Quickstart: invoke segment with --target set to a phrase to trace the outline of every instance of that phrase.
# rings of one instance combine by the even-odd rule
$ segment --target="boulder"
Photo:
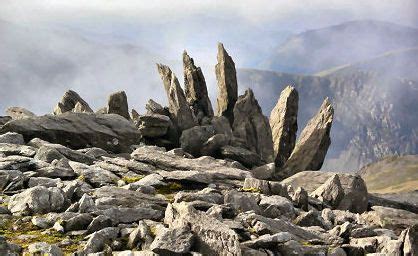
[[[186,97],[179,83],[177,78],[168,66],[167,66],[158,63],[157,68],[163,82],[165,90],[167,95],[169,106],[169,111],[172,119],[175,124],[179,129],[181,131],[191,128],[197,124],[195,120],[192,112],[187,102]]]
[[[156,114],[148,114],[146,115],[140,115],[136,120],[137,125],[138,129],[142,136],[152,138],[156,138],[161,137],[167,134],[169,127],[172,125],[169,117],[164,115]]]
[[[138,143],[140,136],[139,132],[133,124],[118,115],[109,115],[77,113],[68,112],[57,116],[52,116],[48,115],[17,120],[9,122],[0,129],[0,133],[15,132],[22,134],[26,141],[36,138],[40,138],[52,143],[56,143],[76,149],[94,146],[116,153],[131,151],[130,146]]]
[[[103,251],[105,245],[109,244],[119,236],[120,229],[115,227],[109,227],[101,230],[97,231],[90,235],[88,240],[84,247],[83,251],[85,254],[89,254],[98,252]]]
[[[279,218],[286,217],[290,219],[294,218],[295,216],[295,210],[291,201],[284,197],[276,195],[272,195],[274,196],[262,196],[259,205],[262,211],[262,215],[271,218]]]
[[[130,118],[128,105],[126,93],[123,91],[119,91],[114,93],[113,93],[109,96],[108,100],[107,113],[110,114],[116,114],[121,116],[129,120]]]
[[[185,150],[184,151],[189,153],[195,156],[200,156],[203,145],[210,138],[215,135],[215,131],[213,126],[208,125],[206,126],[196,126],[183,131],[181,136],[180,138],[180,142],[181,148]]]
[[[13,195],[10,199],[8,206],[9,211],[16,215],[26,215],[41,214],[51,212],[58,212],[63,210],[68,203],[64,193],[61,189],[54,187],[49,188],[41,186],[37,186],[32,188],[27,189],[22,192],[18,194]]]
[[[202,157],[195,159],[186,158],[165,152],[163,149],[153,146],[144,146],[136,149],[131,155],[132,158],[138,161],[151,164],[163,170],[158,173],[168,180],[172,179],[179,180],[184,179],[196,182],[209,183],[216,181],[224,181],[228,179],[233,180],[243,180],[247,177],[252,176],[249,172],[235,167],[231,164],[225,161],[216,159],[209,157]]]
[[[1,134],[0,137],[0,143],[18,144],[21,145],[25,144],[24,139],[22,135],[14,132],[8,132],[4,134]]]
[[[335,174],[331,177],[323,184],[314,191],[311,194],[311,196],[316,198],[331,206],[334,209],[338,207],[341,201],[344,197],[344,191],[341,185],[340,180],[338,174]]]
[[[169,115],[169,111],[158,103],[151,99],[149,99],[145,106],[146,111],[147,109],[147,114],[155,114],[164,115],[168,116]]]
[[[298,126],[297,125],[298,100],[299,98],[297,90],[291,86],[287,86],[281,93],[278,101],[272,111],[270,115],[270,124],[271,128],[274,147],[274,153],[275,163],[277,167],[282,167],[291,154],[293,150],[295,145]]]
[[[211,117],[214,115],[211,103],[209,98],[207,89],[205,79],[202,72],[200,67],[196,67],[192,58],[184,50],[183,55],[184,81],[185,90],[184,90],[187,102],[192,110],[197,119],[200,124],[203,118],[204,117]]]
[[[230,190],[225,194],[224,201],[225,204],[229,204],[236,210],[240,212],[253,211],[257,213],[261,212],[259,207],[258,205],[259,197],[257,194],[247,193],[242,193],[234,190]]]
[[[234,160],[239,162],[245,166],[250,167],[259,166],[263,164],[263,162],[260,157],[259,155],[254,152],[244,148],[227,145],[220,148],[220,153],[223,158],[226,158]]]
[[[216,134],[211,137],[205,142],[203,144],[200,150],[201,155],[216,156],[220,155],[220,149],[225,146],[226,146],[230,143],[230,139],[227,135],[223,134]]]
[[[166,210],[164,221],[171,229],[182,226],[185,224],[189,226],[191,231],[195,236],[195,240],[193,248],[198,252],[204,255],[241,255],[239,240],[238,235],[226,225],[214,218],[209,216],[202,212],[198,211],[184,202],[180,203],[169,204]]]
[[[244,95],[240,96],[236,102],[234,109],[234,115],[233,130],[234,136],[245,141],[247,147],[252,151],[258,154],[264,162],[269,163],[274,161],[273,156],[273,145],[271,129],[268,119],[264,116],[260,107],[251,89],[246,90]]]
[[[376,225],[381,227],[390,229],[395,230],[398,234],[402,230],[411,226],[418,224],[418,214],[417,214],[403,210],[393,208],[378,206],[373,206],[371,211],[363,213],[361,216],[366,222],[369,225]]]
[[[303,130],[298,140],[292,153],[278,174],[280,177],[288,177],[298,172],[308,170],[319,170],[322,166],[324,160],[328,149],[331,143],[330,134],[333,118],[334,110],[327,97],[322,104],[317,114],[311,119]]]
[[[231,57],[227,53],[222,43],[218,43],[217,63],[215,68],[218,87],[217,106],[217,116],[225,116],[229,121],[232,126],[234,119],[234,107],[236,102],[238,98],[238,87],[236,73],[235,64]]]
[[[292,176],[282,181],[281,183],[286,185],[290,185],[293,187],[301,187],[305,189],[308,193],[312,193],[314,191],[323,184],[330,178],[336,174],[338,174],[341,185],[344,191],[344,196],[338,205],[337,209],[344,210],[348,210],[355,213],[361,213],[367,210],[368,202],[368,195],[366,186],[364,182],[359,175],[356,175],[345,173],[325,172],[319,171],[303,171]]]
[[[300,208],[305,211],[308,211],[308,204],[309,200],[307,191],[302,188],[303,187],[298,187],[292,196],[292,200],[296,206]]]
[[[404,255],[412,256],[418,254],[418,224],[415,224],[405,230],[405,236],[403,249]]]
[[[10,107],[6,109],[6,114],[12,118],[14,120],[16,120],[30,117],[34,117],[35,115],[34,113],[22,107]]]
[[[194,235],[190,232],[190,228],[186,225],[170,229],[167,229],[161,232],[159,232],[150,246],[151,250],[159,255],[166,256],[175,255],[182,255],[187,254],[190,250],[193,244],[194,240]]]
[[[52,245],[45,242],[36,242],[38,243],[33,243],[28,246],[27,250],[30,255],[43,255],[60,256],[64,255],[60,248],[56,245]]]
[[[275,173],[276,168],[274,163],[270,163],[257,167],[253,168],[251,171],[252,174],[255,178],[260,179],[268,180],[273,178]]]
[[[53,111],[54,115],[57,115],[62,114],[66,112],[93,112],[93,110],[89,107],[88,103],[83,100],[75,91],[69,90],[64,93],[64,94],[60,101],[56,106]],[[77,104],[77,109],[76,107]]]
[[[13,119],[9,116],[0,116],[0,126],[4,125],[5,124],[11,120]]]

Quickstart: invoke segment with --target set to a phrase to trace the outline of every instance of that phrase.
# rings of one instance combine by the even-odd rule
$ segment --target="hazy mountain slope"
[[[387,157],[375,163],[366,166],[361,169],[359,173],[365,181],[369,192],[374,193],[381,193],[383,194],[390,193],[409,192],[418,190],[418,155],[408,155],[404,156],[395,156]]]
[[[379,21],[364,20],[343,23],[339,25],[314,30],[310,30],[291,37],[284,43],[280,45],[277,49],[265,63],[265,68],[285,72],[308,73],[315,73],[327,69],[371,58],[385,52],[402,48],[413,47],[418,46],[418,29]]]
[[[238,78],[242,87],[252,87],[267,116],[276,102],[281,90],[288,84],[294,85],[300,92],[299,131],[303,128],[307,121],[317,110],[324,97],[330,97],[335,107],[335,121],[331,132],[332,142],[329,154],[323,168],[331,170],[356,170],[360,167],[388,155],[399,154],[418,154],[418,118],[415,112],[418,107],[418,83],[408,77],[416,78],[418,52],[415,48],[405,51],[399,51],[398,54],[393,53],[368,61],[338,69],[333,72],[327,72],[327,76],[307,76],[255,70],[240,70]],[[400,71],[393,67],[397,66],[406,68]],[[394,62],[395,58],[397,62],[395,66]]]

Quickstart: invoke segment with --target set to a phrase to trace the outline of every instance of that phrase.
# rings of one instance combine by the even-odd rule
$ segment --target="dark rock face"
[[[164,86],[168,99],[169,107],[169,111],[174,122],[181,132],[182,131],[192,127],[196,125],[196,122],[187,102],[184,92],[179,83],[177,78],[168,66],[158,64],[157,68],[163,82]]]
[[[273,146],[271,130],[268,120],[263,114],[259,105],[253,94],[252,90],[248,89],[245,94],[239,97],[235,105],[234,112],[233,134],[237,137],[243,139],[246,143],[246,145],[250,150],[259,154],[262,160],[268,163],[273,162]]]
[[[56,115],[63,114],[63,113],[72,111],[73,112],[93,112],[93,111],[90,107],[87,102],[82,99],[75,91],[69,90],[67,91],[66,91],[61,100],[56,106],[54,109],[53,113]]]
[[[291,155],[283,167],[279,175],[286,177],[290,176],[298,172],[308,170],[319,170],[321,167],[325,158],[327,150],[331,143],[330,136],[330,132],[332,124],[334,111],[328,99],[325,99],[318,112],[308,123],[302,132]]]
[[[275,163],[277,167],[282,167],[291,154],[293,150],[295,145],[298,126],[297,125],[298,102],[299,98],[297,90],[293,87],[287,86],[281,93],[277,103],[273,109],[270,115],[270,124],[272,131],[272,133],[274,148]]]
[[[67,113],[57,116],[43,116],[11,121],[1,128],[0,133],[4,133],[10,131],[22,134],[26,141],[36,138],[40,138],[50,142],[64,145],[76,149],[91,146],[96,146],[114,152],[129,152],[131,145],[137,144],[140,136],[138,131],[133,124],[118,115],[97,115],[81,113]]]
[[[218,86],[217,109],[217,116],[226,116],[231,124],[232,124],[234,120],[233,114],[235,103],[238,98],[238,87],[236,73],[235,64],[224,48],[223,44],[219,43],[218,46],[218,51],[217,60],[218,62],[215,67]]]
[[[107,113],[110,114],[117,114],[124,117],[129,120],[130,118],[126,93],[124,91],[120,91],[114,93],[109,96],[107,109]]]
[[[214,113],[212,107],[208,94],[205,79],[201,70],[200,67],[196,67],[192,58],[184,50],[183,57],[184,79],[185,95],[186,99],[193,112],[197,119],[200,124],[203,118],[204,117],[213,117]]]

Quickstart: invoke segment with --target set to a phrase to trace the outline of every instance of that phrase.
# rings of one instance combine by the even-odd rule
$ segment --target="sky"
[[[274,1],[260,0],[233,0],[225,1],[201,0],[151,1],[117,0],[30,0],[2,0],[0,4],[0,86],[2,93],[0,100],[0,111],[9,106],[17,105],[26,107],[38,114],[49,113],[66,89],[75,89],[96,109],[106,104],[107,95],[118,90],[125,90],[133,107],[141,110],[149,97],[165,103],[164,95],[154,63],[162,62],[171,66],[181,81],[181,53],[186,49],[204,71],[212,99],[216,96],[216,83],[213,70],[216,63],[216,43],[222,41],[236,63],[237,68],[263,68],[262,63],[274,50],[290,36],[304,31],[328,26],[351,20],[372,19],[387,21],[418,28],[418,0],[394,0],[311,0],[307,1],[281,0]]]

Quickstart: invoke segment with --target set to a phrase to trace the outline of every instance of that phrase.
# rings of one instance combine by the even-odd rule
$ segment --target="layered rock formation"
[[[295,145],[298,126],[297,127],[297,122],[298,102],[299,98],[298,93],[294,87],[287,86],[281,93],[277,103],[271,112],[270,117],[270,124],[272,132],[273,141],[274,147],[274,151],[275,163],[277,167],[282,167],[291,154],[293,150]]]
[[[61,100],[56,106],[54,109],[53,113],[56,115],[71,111],[74,112],[93,112],[87,102],[82,99],[79,95],[79,94],[74,91],[70,90],[66,91]]]
[[[184,81],[185,93],[186,99],[194,114],[201,124],[203,117],[213,117],[214,113],[212,107],[208,94],[205,79],[201,70],[200,67],[196,67],[192,58],[184,50],[183,57],[184,77]]]
[[[273,161],[273,143],[270,125],[268,119],[264,116],[260,107],[251,89],[245,91],[244,95],[240,96],[237,101],[234,108],[234,113],[233,132],[236,137],[242,139],[250,150],[257,153],[264,162],[269,163]]]
[[[110,114],[117,114],[129,120],[130,118],[128,104],[126,93],[124,91],[120,91],[111,94],[108,99],[107,113]]]
[[[16,120],[3,116],[0,132],[0,255],[42,254],[55,255],[243,255],[363,255],[367,253],[377,253],[389,255],[414,254],[416,250],[418,215],[397,205],[388,205],[386,201],[377,201],[369,196],[364,181],[357,175],[316,171],[302,171],[282,181],[274,180],[308,168],[319,169],[329,145],[329,133],[333,117],[332,108],[327,100],[302,133],[294,149],[292,144],[296,131],[297,92],[289,87],[282,93],[269,124],[251,90],[248,90],[233,103],[234,119],[227,119],[228,115],[214,116],[210,113],[206,87],[201,71],[185,53],[185,80],[187,91],[185,95],[177,79],[167,66],[157,65],[170,103],[168,108],[150,100],[145,114],[134,113],[129,119],[126,95],[121,92],[110,97],[108,108],[102,113],[72,113],[83,111],[82,103],[69,104],[71,109],[59,115],[34,116]],[[223,70],[231,72],[232,59],[223,52],[228,68]],[[270,123],[273,129],[278,148],[275,154]],[[292,153],[282,168],[280,162],[284,161]]]
[[[284,176],[290,176],[298,172],[308,170],[319,170],[321,167],[325,158],[327,151],[331,143],[330,136],[330,132],[333,119],[333,115],[334,111],[328,99],[325,99],[318,112],[308,123],[302,132],[297,142],[293,151],[279,175]]]
[[[172,117],[174,122],[181,132],[182,131],[192,127],[196,125],[196,122],[191,110],[190,109],[183,90],[180,85],[177,78],[168,66],[167,66],[158,63],[157,68],[163,82],[166,93],[168,98],[169,107],[169,112]]]
[[[233,114],[235,103],[238,97],[238,87],[236,73],[235,64],[224,48],[223,44],[218,43],[218,48],[217,63],[215,68],[218,87],[217,108],[217,116],[226,116],[232,125],[234,119]]]

